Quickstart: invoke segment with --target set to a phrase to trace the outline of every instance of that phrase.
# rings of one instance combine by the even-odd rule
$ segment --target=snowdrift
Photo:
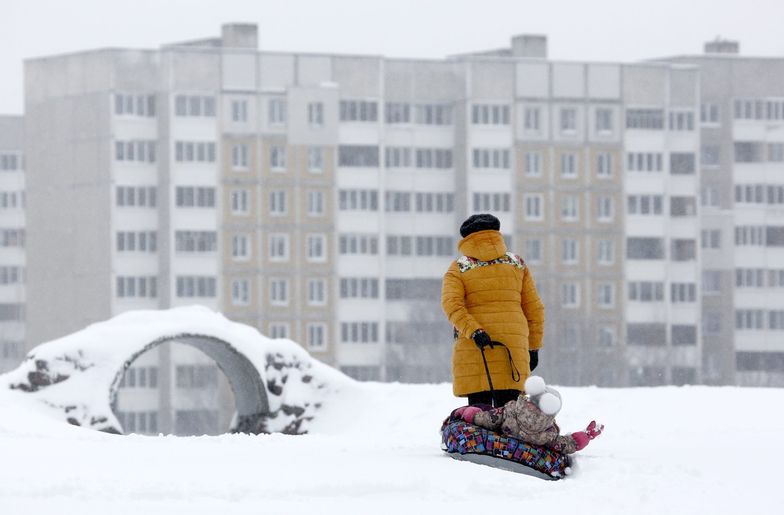
[[[0,388],[16,390],[51,408],[55,416],[72,424],[118,434],[122,429],[112,410],[123,373],[139,355],[170,340],[192,345],[213,358],[226,375],[234,392],[238,415],[232,431],[253,433],[268,432],[303,433],[330,392],[349,383],[346,377],[314,359],[297,344],[289,340],[273,340],[265,337],[252,327],[234,322],[206,308],[195,306],[168,310],[128,312],[62,338],[41,345],[33,349],[18,368],[0,377]]]

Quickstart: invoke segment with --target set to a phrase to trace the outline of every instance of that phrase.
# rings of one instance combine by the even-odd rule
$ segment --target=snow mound
[[[71,424],[114,433],[123,431],[112,410],[123,373],[139,355],[156,346],[171,341],[193,345],[213,358],[226,375],[234,391],[238,414],[233,431],[254,433],[269,432],[304,433],[324,401],[339,388],[349,386],[352,381],[342,374],[310,357],[306,351],[290,340],[273,340],[265,337],[252,327],[234,322],[204,307],[194,306],[167,310],[127,312],[62,338],[41,345],[32,350],[17,369],[0,376],[0,389],[17,390],[48,407],[54,416]]]

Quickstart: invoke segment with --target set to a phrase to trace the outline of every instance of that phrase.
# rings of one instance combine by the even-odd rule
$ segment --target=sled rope
[[[515,382],[519,381],[521,377],[519,372],[512,358],[511,351],[503,343],[496,341],[492,341],[490,344],[491,348],[495,346],[501,346],[506,350],[512,371],[511,374],[512,380]],[[493,407],[500,407],[497,402],[496,395],[493,385],[491,376],[483,347],[480,347],[481,353],[491,394]]]

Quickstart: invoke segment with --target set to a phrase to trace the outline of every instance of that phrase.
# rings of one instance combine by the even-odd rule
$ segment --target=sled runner
[[[517,439],[505,436],[465,422],[461,420],[451,420],[447,419],[442,426],[442,448],[450,457],[462,461],[468,461],[549,480],[561,479],[567,475],[570,462],[568,455],[558,453],[547,448],[528,444]]]

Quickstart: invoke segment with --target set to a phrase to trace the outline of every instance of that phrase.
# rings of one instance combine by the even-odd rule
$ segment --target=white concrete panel
[[[675,152],[692,152],[699,153],[700,143],[699,131],[678,131],[676,132],[668,132],[667,143],[670,151]],[[695,113],[695,118],[699,120],[699,113]]]
[[[117,252],[115,251],[113,255],[113,270],[115,275],[146,275],[157,276],[159,272],[158,257],[158,253],[134,252]]]
[[[294,56],[290,55],[274,54],[263,54],[259,56],[260,64],[260,85],[262,91],[283,91],[290,85],[294,83],[295,75],[295,67]]]
[[[336,176],[336,186],[340,189],[379,189],[381,182],[381,173],[379,169],[375,168],[344,168],[338,168]]]
[[[373,145],[377,145],[381,142],[380,132],[377,124],[371,123],[340,123],[338,129],[338,143],[343,144]]]
[[[384,307],[383,301],[376,299],[340,299],[337,303],[337,319],[344,321],[375,321],[383,319]],[[341,275],[341,277],[373,277],[369,275],[364,275],[358,272],[347,275]]]
[[[420,192],[455,192],[455,181],[454,172],[450,170],[408,169],[386,169],[384,176],[384,182],[387,190],[417,191]],[[437,214],[428,214],[428,216],[441,216]]]
[[[630,323],[666,323],[669,319],[667,307],[665,302],[651,303],[636,302],[628,301],[626,308],[626,321]]]
[[[666,190],[665,178],[670,176],[664,172],[626,172],[624,178],[625,193],[630,194],[664,194]]]
[[[473,170],[468,172],[468,182],[469,197],[471,192],[511,192],[513,189],[513,173],[509,170],[483,170]]]
[[[664,281],[667,277],[666,261],[660,260],[627,260],[625,277],[627,281]]]
[[[413,214],[388,214],[385,220],[385,229],[388,234],[402,234],[437,235],[450,236],[459,238],[459,234],[455,226],[456,220],[452,214],[411,213]]]
[[[735,330],[735,350],[738,352],[781,352],[784,348],[782,344],[781,332],[778,331]]]
[[[339,212],[336,225],[339,233],[359,233],[378,234],[380,230],[380,214],[371,212],[363,213],[357,212],[352,215],[346,214],[350,212]]]
[[[736,246],[734,249],[734,254],[736,266],[747,268],[764,268],[767,264],[766,254],[763,250],[763,247],[741,246]],[[732,242],[722,242],[726,249]],[[776,267],[780,266],[780,262],[776,265]]]
[[[428,148],[433,147],[454,147],[454,131],[452,127],[442,128],[414,128],[411,126],[398,126],[386,126],[384,133],[384,141],[387,146],[402,146]]]
[[[765,121],[743,120],[734,120],[732,127],[732,138],[736,141],[765,141],[767,138],[767,125]]]
[[[627,152],[662,151],[666,148],[665,144],[667,140],[666,135],[666,131],[660,130],[648,130],[626,129],[624,135],[624,142]],[[621,122],[625,125],[625,120]]]
[[[516,93],[518,97],[536,97],[545,98],[549,97],[550,67],[548,63],[521,62],[516,65]]]
[[[395,257],[387,259],[386,268],[386,275],[389,277],[400,277],[429,278],[442,277],[452,262],[459,255],[456,249],[454,256],[444,257]]]
[[[220,182],[219,173],[214,163],[174,163],[171,168],[171,181],[172,185],[209,186],[217,186]]]
[[[230,53],[224,52],[222,62],[222,87],[226,90],[230,90],[253,91],[257,89],[257,56],[255,52],[251,53]]]
[[[171,212],[171,225],[172,231],[179,230],[217,230],[220,225],[218,218],[218,210],[214,209],[178,208],[172,207]]]
[[[143,164],[120,162],[115,161],[112,165],[112,175],[115,185],[130,186],[158,186],[158,169],[156,164]]]
[[[621,95],[621,74],[619,65],[611,64],[588,64],[588,96],[593,99],[620,99]]]
[[[552,63],[553,83],[553,96],[563,98],[581,98],[585,96],[585,65],[581,63]]]
[[[157,118],[128,118],[114,117],[111,129],[114,140],[128,140],[133,139],[150,140],[154,140],[158,138],[158,129]]]
[[[337,274],[341,277],[379,277],[381,268],[380,258],[372,256],[365,256],[341,255],[337,260]],[[339,231],[342,233],[359,233],[359,231]],[[365,233],[374,234],[378,234],[378,231],[365,231]]]
[[[298,74],[298,81],[300,85],[318,85],[323,83],[332,81],[332,61],[330,57],[324,56],[298,56],[297,60]]]
[[[155,209],[133,208],[116,208],[112,210],[111,220],[112,218],[112,226],[114,231],[125,230],[155,230],[158,226],[158,211]]]
[[[514,136],[511,127],[503,127],[499,128],[493,127],[488,127],[472,126],[469,133],[469,139],[472,147],[495,148],[506,148],[511,150],[514,140]]]
[[[673,304],[670,313],[670,323],[678,325],[697,325],[700,319],[700,310],[699,303],[681,303]]]
[[[178,140],[187,141],[215,141],[218,139],[217,118],[198,118],[172,117],[171,134],[172,148],[173,150],[173,142]]]

